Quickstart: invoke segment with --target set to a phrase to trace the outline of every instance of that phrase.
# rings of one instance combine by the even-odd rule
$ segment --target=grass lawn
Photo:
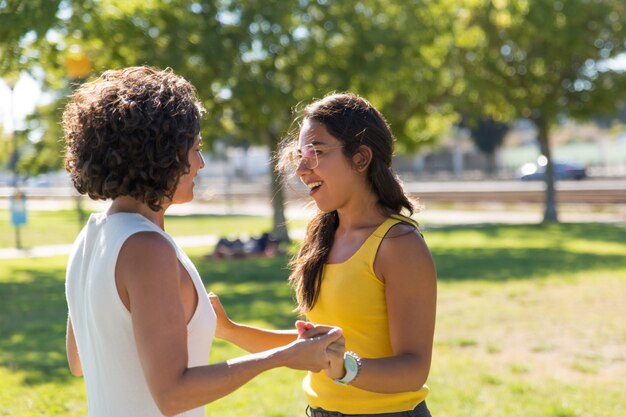
[[[439,277],[438,320],[428,402],[434,417],[523,417],[620,417],[626,415],[626,398],[623,394],[626,371],[626,227],[600,224],[564,224],[547,226],[498,226],[428,230],[424,233],[437,262]],[[82,379],[71,377],[65,363],[64,342],[66,311],[63,283],[66,257],[33,259],[0,260],[0,416],[85,416],[86,408]],[[287,284],[286,257],[215,262],[201,259],[210,248],[190,248],[189,252],[210,290],[219,293],[227,310],[236,320],[277,328],[291,327],[295,319],[291,291]],[[225,417],[254,416],[304,416],[305,401],[299,387],[303,372],[280,369],[263,374],[230,396],[208,406],[206,415]],[[217,340],[209,360],[214,363],[240,354],[240,350]],[[180,229],[194,231],[201,218],[180,218]],[[239,223],[229,220],[230,227]]]
[[[259,216],[233,215],[199,215],[179,216],[174,215],[166,217],[167,232],[174,236],[209,235],[225,236],[243,231],[251,235],[258,235],[263,232],[271,230],[271,219]],[[71,244],[82,227],[79,223],[76,211],[70,210],[61,210],[57,211],[28,211],[28,224],[20,228],[22,246],[27,248],[37,245]],[[0,210],[0,248],[11,248],[15,246],[15,233],[10,223],[8,210]],[[302,228],[306,224],[301,219],[290,222],[295,227]],[[90,217],[88,212],[86,218]]]

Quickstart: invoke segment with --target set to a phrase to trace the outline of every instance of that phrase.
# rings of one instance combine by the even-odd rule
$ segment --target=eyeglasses
[[[321,149],[316,148],[313,144],[307,144],[300,148],[294,149],[290,152],[289,157],[291,164],[296,171],[302,163],[308,169],[313,169],[317,167],[319,163],[319,156],[323,155],[324,151],[329,150],[341,148],[343,147],[342,145],[331,147],[325,147]]]

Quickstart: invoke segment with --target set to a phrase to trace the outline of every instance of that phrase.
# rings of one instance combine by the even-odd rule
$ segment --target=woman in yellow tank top
[[[426,382],[431,362],[436,306],[436,270],[429,251],[414,221],[407,217],[413,214],[413,206],[391,168],[394,137],[383,115],[363,98],[349,93],[331,95],[306,106],[296,135],[285,143],[278,163],[283,173],[291,168],[306,186],[319,211],[309,223],[299,252],[292,262],[291,282],[296,291],[299,310],[309,320],[296,323],[300,337],[314,337],[327,332],[330,326],[342,327],[345,340],[345,355],[329,352],[331,366],[323,372],[308,373],[302,385],[308,400],[307,415],[318,417],[359,416],[399,417],[403,416],[424,417],[431,416],[424,400],[428,393]],[[228,320],[217,299],[212,297],[219,317],[217,335],[245,348],[262,337],[269,338],[261,329],[245,328]]]

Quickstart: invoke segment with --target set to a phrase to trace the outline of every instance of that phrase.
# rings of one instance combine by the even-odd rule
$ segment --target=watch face
[[[345,366],[347,370],[353,371],[357,371],[358,369],[358,364],[355,358],[351,356],[346,356],[345,359]]]

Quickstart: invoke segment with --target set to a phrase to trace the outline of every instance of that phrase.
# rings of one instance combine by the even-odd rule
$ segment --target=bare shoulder
[[[421,234],[416,227],[407,223],[401,222],[392,226],[386,234],[385,238],[394,238],[401,237],[407,235],[415,234],[421,238]]]
[[[381,280],[385,281],[394,276],[417,273],[435,276],[434,263],[429,249],[418,229],[409,224],[399,223],[391,228],[381,243],[375,261],[375,270],[377,275]]]
[[[125,254],[139,255],[146,254],[156,257],[157,254],[161,254],[176,253],[173,247],[170,243],[164,236],[157,232],[147,231],[143,231],[134,234],[127,238],[120,251],[120,255]]]
[[[418,252],[426,254],[430,254],[429,250],[421,234],[417,228],[411,225],[404,223],[398,223],[390,228],[380,245],[379,252],[383,251],[385,255],[394,258],[394,253],[402,254],[403,253],[410,253],[417,254]]]
[[[168,272],[176,268],[176,253],[174,248],[166,238],[157,232],[139,232],[129,237],[124,243],[119,253],[116,268],[116,275],[136,278],[149,277],[153,281],[168,274],[157,272]]]

